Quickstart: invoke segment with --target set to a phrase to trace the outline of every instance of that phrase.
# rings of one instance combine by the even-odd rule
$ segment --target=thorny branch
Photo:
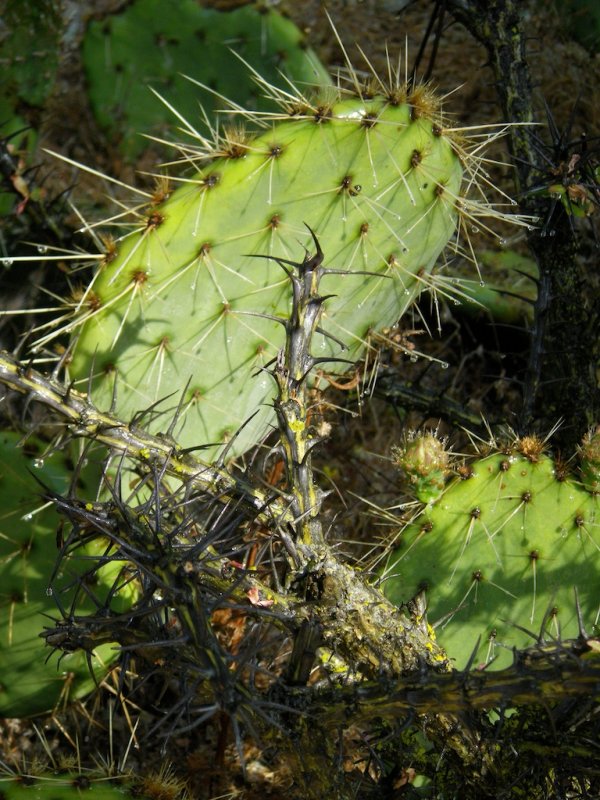
[[[516,187],[523,212],[539,220],[538,226],[529,233],[528,242],[539,268],[538,290],[523,392],[523,404],[519,417],[519,433],[530,433],[536,419],[541,429],[548,429],[560,418],[568,421],[558,432],[557,442],[567,449],[572,449],[597,420],[600,412],[600,392],[596,367],[600,334],[599,297],[590,291],[592,284],[577,256],[577,242],[572,220],[566,210],[554,200],[534,195],[531,190],[547,170],[547,160],[537,138],[537,131],[531,124],[535,119],[531,76],[527,56],[521,3],[515,0],[447,0],[455,16],[487,49],[498,95],[505,119],[511,123],[508,135],[516,176]],[[556,142],[551,157],[568,160],[568,149]],[[544,224],[551,217],[551,225]]]
[[[182,481],[199,490],[208,490],[222,497],[224,502],[230,499],[241,499],[247,506],[252,515],[257,515],[257,519],[270,525],[275,520],[281,523],[292,521],[293,517],[285,501],[271,495],[264,489],[246,482],[222,468],[204,463],[176,445],[174,441],[165,436],[151,435],[136,425],[122,421],[110,413],[100,411],[85,397],[71,387],[66,387],[59,382],[48,378],[27,365],[23,365],[7,353],[0,352],[0,383],[48,407],[65,420],[72,436],[91,439],[136,461],[143,468],[159,465],[165,474]]]

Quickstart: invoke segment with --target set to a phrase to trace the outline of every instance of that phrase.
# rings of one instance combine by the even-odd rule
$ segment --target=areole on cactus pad
[[[408,87],[393,76],[387,86],[378,79],[346,91],[325,89],[317,100],[272,88],[282,107],[281,114],[254,116],[257,134],[228,130],[209,143],[190,129],[199,144],[183,149],[194,170],[173,192],[163,186],[156,196],[144,193],[148,205],[133,210],[134,229],[110,244],[90,285],[74,302],[75,314],[61,330],[73,331],[76,337],[70,368],[71,377],[85,385],[92,374],[93,401],[102,408],[113,402],[113,383],[116,378],[116,413],[126,418],[157,404],[143,422],[153,431],[165,431],[179,406],[174,435],[182,446],[205,446],[205,459],[214,459],[238,431],[228,454],[240,454],[263,439],[273,418],[274,383],[263,369],[285,341],[279,318],[286,317],[290,306],[289,283],[278,265],[258,255],[297,259],[299,247],[310,244],[306,224],[316,232],[331,272],[323,278],[321,290],[328,298],[314,355],[358,360],[369,350],[371,333],[395,324],[423,290],[448,291],[444,276],[432,274],[437,259],[457,229],[464,230],[467,221],[500,214],[482,200],[486,178],[479,139],[472,146],[457,130],[447,127],[440,102],[427,86]],[[465,198],[473,186],[479,196],[474,200]]]

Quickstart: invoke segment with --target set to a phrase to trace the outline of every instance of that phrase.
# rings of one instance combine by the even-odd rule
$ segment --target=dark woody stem
[[[287,485],[291,498],[291,508],[294,518],[293,526],[297,545],[308,555],[310,548],[324,545],[323,531],[319,519],[322,497],[322,493],[313,480],[311,457],[313,447],[320,439],[311,428],[307,403],[306,379],[317,361],[311,354],[312,338],[317,328],[324,300],[319,294],[319,284],[324,271],[322,267],[323,254],[313,233],[316,249],[315,256],[306,255],[303,261],[297,264],[277,260],[287,273],[292,285],[293,297],[292,313],[286,323],[286,345],[279,353],[273,371],[278,389],[278,395],[274,402],[285,460]],[[297,274],[284,265],[296,266]]]

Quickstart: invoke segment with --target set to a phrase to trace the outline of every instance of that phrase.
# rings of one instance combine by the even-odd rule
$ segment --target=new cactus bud
[[[579,466],[582,483],[588,491],[596,494],[600,494],[600,426],[589,432],[585,438],[579,451]]]
[[[415,433],[407,438],[404,445],[392,447],[392,457],[394,462],[400,470],[407,488],[420,502],[427,503],[436,500],[444,489],[450,459],[444,443],[435,433],[428,432],[424,433]]]

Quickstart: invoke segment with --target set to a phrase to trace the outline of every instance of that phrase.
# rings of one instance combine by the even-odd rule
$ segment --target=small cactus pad
[[[464,162],[470,159],[452,132],[443,128],[438,102],[421,86],[411,93],[396,87],[384,95],[331,97],[315,104],[290,104],[269,129],[254,138],[224,138],[217,147],[220,153],[162,202],[150,206],[134,232],[124,237],[107,255],[91,285],[77,303],[76,317],[67,328],[81,328],[71,366],[71,376],[84,382],[93,373],[93,400],[101,407],[111,404],[114,376],[117,380],[116,411],[122,417],[130,417],[169,395],[174,397],[160,409],[171,413],[183,395],[176,437],[184,447],[226,442],[250,417],[230,453],[241,453],[260,440],[272,419],[273,380],[261,371],[284,343],[284,329],[273,317],[287,317],[291,303],[289,282],[280,267],[259,254],[298,259],[300,245],[313,246],[304,223],[316,230],[329,267],[345,274],[325,274],[320,289],[328,298],[321,327],[348,346],[345,353],[333,339],[318,334],[314,349],[315,357],[361,358],[368,347],[371,331],[393,325],[432,281],[431,269],[456,228],[460,209],[471,208],[461,194]],[[169,415],[153,423],[153,430],[166,430]],[[208,459],[220,449],[205,450]]]
[[[30,716],[48,711],[59,701],[89,693],[95,686],[84,652],[65,654],[59,661],[39,636],[45,626],[52,626],[51,619],[59,616],[56,603],[48,588],[48,582],[57,556],[56,541],[59,519],[53,507],[40,509],[44,504],[40,497],[42,488],[32,476],[33,471],[50,490],[61,493],[67,491],[70,472],[67,458],[60,452],[43,461],[38,457],[44,450],[44,444],[30,437],[22,449],[16,446],[20,437],[13,433],[1,433],[0,441],[0,715],[7,717]],[[96,676],[101,677],[116,653],[111,645],[102,645],[91,660]],[[66,560],[64,580],[57,580],[58,586],[89,565],[83,560],[77,563]],[[107,589],[116,575],[109,565],[100,575],[100,579],[107,578]],[[69,595],[61,599],[68,606]]]
[[[250,4],[229,13],[202,7],[194,0],[179,0],[170,13],[166,13],[163,0],[136,0],[119,13],[90,24],[83,43],[83,58],[88,82],[90,102],[100,124],[113,136],[121,136],[121,149],[128,157],[137,155],[149,142],[140,134],[163,135],[174,117],[167,107],[156,103],[149,89],[149,85],[196,127],[202,124],[200,105],[210,116],[217,103],[214,92],[227,97],[241,106],[263,110],[268,107],[248,65],[261,71],[261,75],[285,89],[289,78],[302,84],[321,85],[330,83],[330,78],[314,53],[305,44],[302,34],[293,22],[274,9]],[[209,88],[199,88],[183,76],[188,76]]]
[[[108,778],[93,772],[40,772],[36,770],[31,774],[19,774],[0,776],[0,797],[4,800],[88,800],[126,800],[131,797],[140,800],[186,800],[189,796],[182,782],[175,778],[168,772],[155,776],[149,775],[144,778],[125,776],[118,778]]]
[[[425,589],[429,622],[435,626],[438,639],[458,668],[464,668],[475,650],[474,667],[491,660],[490,669],[504,668],[512,662],[512,649],[533,646],[539,633],[548,639],[575,638],[580,634],[576,608],[576,591],[586,631],[596,634],[600,607],[600,508],[597,498],[572,478],[559,479],[553,459],[532,449],[528,457],[518,452],[494,454],[471,463],[469,478],[452,480],[439,500],[404,529],[399,546],[391,556],[385,570],[384,593],[399,605]]]

